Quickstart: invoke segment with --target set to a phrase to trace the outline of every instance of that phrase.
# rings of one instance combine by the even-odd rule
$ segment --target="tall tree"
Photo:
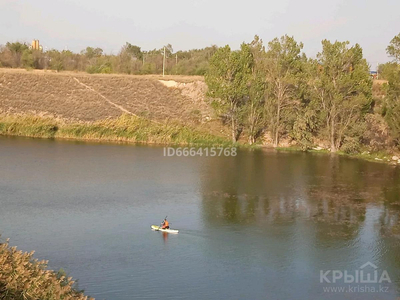
[[[256,35],[253,41],[249,44],[252,57],[251,72],[249,80],[249,95],[244,107],[244,124],[246,128],[249,139],[249,144],[253,144],[261,133],[265,126],[264,113],[264,109],[266,86],[267,86],[265,78],[266,77],[264,65],[265,53],[265,48],[261,39]]]
[[[102,55],[103,55],[103,50],[100,48],[87,47],[86,49],[81,51],[81,54],[85,55],[88,59],[90,59],[98,57]]]
[[[390,95],[385,108],[385,118],[388,125],[389,125],[390,131],[391,136],[395,144],[398,146],[400,145],[400,98],[399,96],[395,97],[394,93]],[[398,72],[398,76],[400,76],[400,72]],[[390,89],[394,88],[390,87]],[[390,82],[389,85],[390,86]]]
[[[369,75],[369,67],[366,61],[363,57],[362,49],[358,44],[349,48],[349,42],[337,42],[332,43],[327,40],[322,41],[323,51],[317,54],[317,59],[314,64],[315,77],[310,82],[314,92],[314,96],[315,106],[324,122],[330,144],[331,151],[335,152],[339,149],[348,130],[360,120],[363,112],[369,109],[371,102],[371,92],[372,82]]]
[[[173,48],[171,44],[168,44],[161,49],[160,50],[162,54],[164,51],[164,47],[165,49],[165,53],[167,58],[172,56],[173,52]]]
[[[16,42],[12,43],[8,42],[6,43],[6,47],[12,54],[13,59],[12,63],[12,67],[21,67],[21,62],[24,52],[29,51],[29,46],[24,43]]]
[[[135,45],[129,44],[131,43],[126,42],[126,44],[122,47],[121,52],[125,52],[133,58],[135,58],[139,60],[142,60],[143,56],[143,54],[141,50],[141,47]]]
[[[266,79],[269,84],[268,95],[266,99],[266,111],[269,118],[270,127],[273,138],[273,143],[275,147],[279,145],[279,139],[282,129],[282,117],[284,112],[299,104],[298,97],[299,81],[302,75],[302,65],[306,57],[300,53],[304,45],[295,41],[293,37],[285,35],[280,38],[276,38],[269,43],[265,61]]]
[[[389,45],[386,50],[389,55],[394,58],[394,62],[390,65],[390,69],[386,76],[388,81],[388,96],[386,100],[385,109],[385,118],[388,124],[395,144],[400,145],[400,64],[400,33],[392,39]]]
[[[205,76],[205,79],[209,89],[208,94],[212,97],[217,99],[218,107],[229,121],[231,125],[231,131],[232,141],[235,142],[238,140],[241,130],[241,123],[242,109],[248,94],[248,84],[251,71],[252,57],[249,45],[242,43],[240,51],[232,51],[228,45],[217,50],[215,54],[211,57],[208,70]]]
[[[389,126],[391,136],[394,140],[395,144],[400,145],[400,64],[400,33],[394,37],[387,48],[387,53],[391,56],[395,58],[395,61],[390,63],[385,64],[384,72],[385,78],[388,82],[387,89],[387,96],[385,100],[384,111],[385,120]]]
[[[126,43],[121,49],[118,56],[118,61],[117,70],[118,70],[123,73],[131,74],[135,69],[135,65],[142,66],[143,64],[142,60],[143,58],[143,54],[140,47],[131,44],[127,42]]]
[[[392,57],[393,57],[395,61],[400,63],[400,33],[392,39],[389,45],[386,49],[387,53]]]

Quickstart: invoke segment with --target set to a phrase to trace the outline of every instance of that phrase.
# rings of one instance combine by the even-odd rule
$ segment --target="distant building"
[[[40,46],[39,41],[40,40],[33,40],[31,44],[31,49],[34,50],[42,50],[42,46]]]
[[[372,79],[378,79],[378,72],[376,71],[370,71],[370,75]]]

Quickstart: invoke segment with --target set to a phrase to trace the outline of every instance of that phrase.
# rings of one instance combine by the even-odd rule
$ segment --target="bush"
[[[313,141],[312,143],[313,138],[312,134],[309,130],[307,123],[304,118],[299,118],[295,121],[291,135],[291,136],[296,142],[303,151],[305,151],[313,147]]]
[[[390,146],[391,142],[389,133],[390,129],[382,116],[377,114],[367,114],[365,117],[366,128],[362,134],[362,138],[363,144],[367,145],[371,150],[376,151],[386,149]]]
[[[352,154],[359,153],[360,151],[361,146],[360,143],[359,138],[351,137],[345,137],[345,138],[341,147],[341,149],[344,153],[348,154]]]
[[[26,253],[16,250],[16,247],[10,247],[7,240],[5,244],[0,244],[0,300],[34,300],[38,299],[45,300],[86,300],[89,298],[82,293],[75,290],[73,278],[68,278],[62,273],[57,273],[47,269],[47,261],[38,261],[32,258],[34,252]]]

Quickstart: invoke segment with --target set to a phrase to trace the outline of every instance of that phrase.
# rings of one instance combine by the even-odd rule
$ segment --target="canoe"
[[[160,231],[170,233],[178,233],[179,231],[179,230],[168,228],[170,229],[163,229],[159,226],[155,225],[153,225],[152,224],[151,229],[155,231]]]

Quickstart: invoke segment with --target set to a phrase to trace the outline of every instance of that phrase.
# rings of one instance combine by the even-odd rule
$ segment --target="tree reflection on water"
[[[235,224],[260,224],[290,222],[300,219],[318,224],[317,234],[335,237],[354,237],[365,222],[369,209],[378,209],[381,216],[378,225],[381,233],[396,233],[399,228],[400,194],[400,169],[384,165],[336,156],[299,153],[265,153],[261,151],[255,151],[248,155],[239,155],[235,157],[214,159],[210,158],[205,167],[211,169],[202,180],[203,213],[208,222],[212,224],[230,223]]]

